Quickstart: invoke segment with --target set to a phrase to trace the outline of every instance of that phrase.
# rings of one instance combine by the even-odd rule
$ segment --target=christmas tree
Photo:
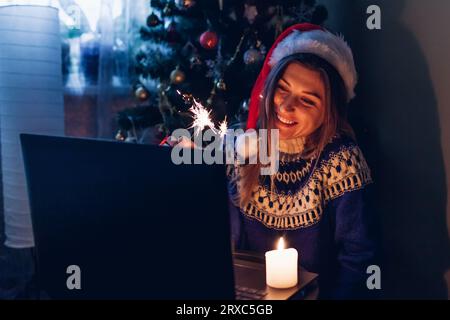
[[[192,114],[189,110],[194,99],[211,111],[212,120],[216,123],[227,120],[229,127],[239,127],[246,121],[250,92],[265,58],[267,52],[278,35],[286,28],[296,23],[309,22],[322,25],[327,17],[327,11],[325,7],[316,4],[316,0],[150,0],[150,12],[145,25],[140,28],[141,42],[134,53],[136,77],[133,87],[134,93],[139,102],[139,107],[128,108],[118,114],[119,133],[116,138],[120,140],[125,139],[125,131],[135,136],[137,130],[148,127],[157,127],[159,135],[163,137],[178,128],[188,128],[192,121]]]

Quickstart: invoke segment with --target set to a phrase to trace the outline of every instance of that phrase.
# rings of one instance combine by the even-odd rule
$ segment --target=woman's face
[[[292,62],[287,67],[277,86],[274,98],[275,116],[275,127],[279,129],[280,139],[289,139],[308,136],[318,129],[322,124],[324,120],[325,108],[325,85],[320,72],[308,68],[297,62]]]

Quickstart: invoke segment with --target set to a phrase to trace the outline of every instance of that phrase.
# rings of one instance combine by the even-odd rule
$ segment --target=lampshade
[[[16,5],[0,7],[0,125],[4,211],[6,240],[5,245],[12,248],[28,248],[34,246],[34,242],[32,230],[28,195],[19,136],[20,133],[33,133],[55,135],[64,135],[64,110],[61,59],[61,40],[59,30],[58,10],[52,7],[42,6]]]

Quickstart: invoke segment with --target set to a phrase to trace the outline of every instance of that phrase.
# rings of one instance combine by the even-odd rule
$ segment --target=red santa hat
[[[298,53],[308,53],[316,55],[330,63],[337,71],[340,75],[344,83],[347,93],[347,101],[349,101],[355,96],[354,91],[357,81],[357,75],[354,63],[352,52],[350,48],[341,36],[337,36],[321,27],[310,23],[303,23],[294,25],[285,30],[276,40],[267,55],[264,64],[252,90],[249,108],[249,114],[247,124],[247,129],[256,129],[259,113],[259,105],[261,100],[265,82],[270,72],[272,67],[285,57]]]

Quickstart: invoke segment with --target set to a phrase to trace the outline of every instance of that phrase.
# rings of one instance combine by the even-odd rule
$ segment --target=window
[[[106,85],[118,88],[124,88],[129,87],[130,80],[129,73],[132,69],[133,60],[131,55],[132,45],[137,44],[135,35],[140,26],[144,24],[149,10],[148,1],[142,0],[14,0],[2,0],[0,5],[35,5],[52,6],[59,9],[59,15],[61,23],[62,47],[62,65],[64,84],[67,90],[74,92],[96,91],[99,81],[103,81],[102,85]]]

